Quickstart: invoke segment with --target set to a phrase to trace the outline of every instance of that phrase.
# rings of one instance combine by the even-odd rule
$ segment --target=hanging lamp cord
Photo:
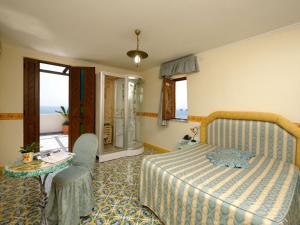
[[[139,34],[137,34],[137,50],[139,50]]]

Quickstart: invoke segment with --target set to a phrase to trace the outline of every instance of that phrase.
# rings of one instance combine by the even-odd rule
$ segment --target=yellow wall
[[[188,76],[188,106],[190,115],[197,115],[206,116],[214,111],[221,110],[261,111],[277,113],[285,117],[294,122],[300,122],[300,25],[298,24],[225,46],[197,54],[200,68],[200,72]],[[174,148],[177,140],[186,133],[193,124],[189,123],[171,122],[169,128],[158,128],[155,118],[148,118],[144,117],[143,121],[144,129],[144,138],[145,142],[167,148]],[[162,81],[158,79],[159,67],[156,67],[144,72],[143,75],[145,79],[145,91],[143,111],[148,112],[157,112],[159,103],[159,95]]]
[[[107,71],[119,74],[132,73],[132,71],[125,70],[98,64],[94,64],[84,61],[50,55],[19,47],[7,42],[2,42],[2,54],[0,54],[0,113],[23,113],[23,57],[28,57],[76,66],[95,66],[97,73],[101,71]],[[22,147],[23,139],[23,120],[9,120],[11,121],[0,120],[0,164],[5,164],[14,160],[19,155],[18,150],[21,145]]]
[[[272,32],[198,54],[200,73],[188,75],[188,98],[189,114],[205,116],[214,111],[223,110],[264,111],[278,113],[294,122],[300,122],[300,29],[300,25],[294,26]],[[14,46],[8,43],[2,43],[2,53],[0,57],[0,113],[11,112],[19,113],[23,111],[23,57],[29,57],[77,66],[95,66],[97,72],[106,71],[122,74],[133,72],[106,66],[93,64],[83,61],[50,55]],[[143,124],[144,142],[171,149],[184,134],[189,132],[189,128],[199,124],[171,121],[168,128],[157,127],[157,118],[143,117]],[[5,121],[1,120],[0,125],[0,164],[5,164],[15,159],[18,155],[18,149],[23,143],[23,121]],[[146,71],[142,74],[145,79],[143,112],[158,112],[161,82],[158,78],[159,66]]]

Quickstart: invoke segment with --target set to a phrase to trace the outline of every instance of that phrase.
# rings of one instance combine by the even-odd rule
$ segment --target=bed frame
[[[246,120],[257,121],[268,122],[276,124],[280,127],[288,132],[293,136],[296,138],[296,145],[295,164],[299,169],[300,167],[300,128],[288,120],[281,116],[273,113],[257,112],[242,112],[218,111],[211,114],[207,117],[201,122],[201,133],[200,142],[203,144],[207,144],[208,134],[207,135],[208,125],[217,119],[221,119],[242,120]]]

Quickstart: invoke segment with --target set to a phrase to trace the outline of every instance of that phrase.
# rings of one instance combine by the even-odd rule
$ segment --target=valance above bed
[[[181,58],[166,62],[161,65],[160,70],[160,78],[168,78],[174,75],[181,74],[187,74],[197,72],[199,71],[197,56],[193,55],[189,55]]]

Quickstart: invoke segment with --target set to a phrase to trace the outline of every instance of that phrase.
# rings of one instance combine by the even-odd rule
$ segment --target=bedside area
[[[188,149],[192,147],[195,147],[199,145],[199,141],[197,140],[194,141],[190,140],[185,140],[183,139],[179,141],[176,145],[175,150],[183,150]]]

